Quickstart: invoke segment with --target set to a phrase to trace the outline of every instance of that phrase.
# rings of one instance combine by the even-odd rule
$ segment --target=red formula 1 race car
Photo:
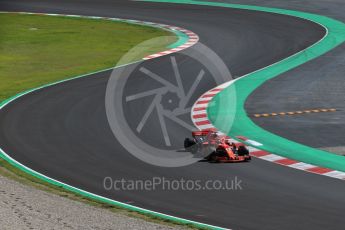
[[[229,143],[228,138],[213,129],[209,129],[205,130],[192,132],[193,138],[186,138],[184,142],[184,146],[186,150],[191,152],[196,155],[203,157],[207,160],[211,162],[227,163],[236,162],[243,162],[250,161],[251,157],[249,154],[249,150],[243,145],[235,146],[237,145]]]

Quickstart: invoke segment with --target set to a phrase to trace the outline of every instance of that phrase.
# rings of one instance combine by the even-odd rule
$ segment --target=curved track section
[[[222,135],[231,143],[235,143],[237,145],[241,144],[240,140],[247,145],[250,151],[251,156],[281,165],[308,172],[339,179],[341,180],[345,180],[345,172],[343,172],[306,163],[287,158],[258,149],[264,144],[251,140],[243,136],[236,136],[237,140],[230,137],[226,134],[219,131],[217,132]],[[212,123],[209,119],[207,115],[207,107],[212,103],[212,99],[220,92],[234,83],[234,81],[231,81],[220,85],[204,93],[194,104],[192,108],[191,114],[191,118],[195,126],[201,130],[206,129],[217,129]],[[259,148],[255,148],[255,146]]]
[[[50,177],[82,189],[116,200],[168,214],[214,225],[239,229],[342,229],[343,218],[338,214],[343,212],[345,203],[343,197],[345,185],[340,181],[282,167],[259,160],[255,160],[248,164],[212,164],[200,162],[187,167],[175,168],[164,168],[148,165],[131,156],[113,136],[107,121],[104,104],[105,90],[111,71],[106,71],[85,78],[71,81],[37,91],[19,99],[5,107],[0,114],[0,146],[16,160]],[[315,24],[291,17],[259,12],[198,6],[163,4],[104,0],[95,2],[89,1],[18,1],[3,2],[1,10],[14,11],[25,11],[93,15],[128,18],[171,24],[192,30],[200,36],[200,40],[216,52],[229,67],[233,75],[240,76],[275,62],[293,54],[311,45],[324,35],[324,30]],[[155,176],[173,180],[183,178],[193,180],[228,180],[237,176],[242,182],[243,190],[231,191],[188,191],[182,190],[170,191],[159,189],[152,191],[108,191],[103,188],[103,179],[108,176],[117,179],[151,179]],[[163,58],[157,58],[144,63],[154,66],[162,66],[156,70],[169,76]],[[216,83],[205,81],[196,98]],[[182,53],[175,58],[183,60],[187,71],[192,63]],[[189,132],[177,132],[175,137],[181,137]],[[145,84],[136,84],[133,88],[145,87]],[[168,128],[173,130],[175,125],[171,124]],[[187,85],[190,80],[183,78]],[[128,120],[136,121],[134,116]],[[158,129],[153,125],[152,130]]]

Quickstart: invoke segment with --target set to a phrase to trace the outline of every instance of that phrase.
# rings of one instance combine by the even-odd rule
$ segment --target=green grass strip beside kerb
[[[293,16],[315,22],[327,28],[328,33],[322,40],[305,50],[264,69],[252,73],[234,82],[234,84],[224,90],[213,99],[207,111],[209,119],[219,129],[223,131],[224,127],[229,127],[230,117],[235,117],[230,131],[226,132],[231,136],[243,136],[254,140],[263,144],[257,148],[289,158],[308,163],[328,168],[345,172],[345,157],[333,154],[296,143],[271,133],[257,126],[248,116],[244,108],[245,102],[248,96],[256,89],[266,81],[322,55],[341,44],[345,41],[345,24],[339,21],[324,16],[302,12],[288,10],[254,6],[212,2],[173,0],[152,0],[155,2],[165,2],[204,5],[268,12]],[[236,100],[236,113],[234,114],[233,109],[229,108],[231,100]]]
[[[12,158],[0,148],[0,157],[10,163],[10,164],[28,174],[48,183],[64,189],[66,190],[97,201],[123,208],[130,211],[134,211],[145,215],[164,220],[170,221],[174,223],[181,224],[201,229],[225,229],[222,228],[189,220],[159,213],[149,210],[127,204],[103,197],[74,187],[55,180],[37,172],[21,164]],[[75,79],[89,76],[94,74],[113,69],[114,67],[105,69],[86,74],[73,77],[63,80],[55,82],[22,92],[0,103],[0,110],[8,104],[12,102],[18,98],[34,91],[54,85]],[[173,44],[169,45],[169,48],[175,48],[183,44],[188,41],[188,36],[182,32],[173,30],[168,30],[174,33],[179,37],[178,41]],[[130,24],[139,24],[141,23],[132,23],[125,20],[120,20]],[[95,18],[95,20],[106,20],[101,18]],[[144,26],[151,26],[146,24],[142,24]],[[64,17],[68,17],[70,16],[60,15]],[[121,67],[120,65],[115,68]],[[84,16],[83,18],[89,18]],[[156,25],[151,27],[157,27]],[[7,13],[5,12],[0,12],[1,13]],[[168,29],[162,28],[166,30]],[[129,63],[128,65],[133,63]]]

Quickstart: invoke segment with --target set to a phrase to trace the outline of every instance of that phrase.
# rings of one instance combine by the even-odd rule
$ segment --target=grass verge
[[[168,39],[162,40],[162,43],[158,44],[147,51],[152,54],[166,49],[166,47],[178,39],[173,33],[156,28],[106,20],[99,20],[80,18],[59,17],[39,15],[23,15],[19,14],[3,13],[0,17],[0,100],[1,101],[20,92],[49,83],[79,75],[115,66],[122,56],[128,52],[134,46],[144,41],[154,38],[163,36]]]

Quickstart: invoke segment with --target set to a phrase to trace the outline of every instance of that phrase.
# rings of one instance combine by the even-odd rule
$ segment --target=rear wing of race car
[[[193,137],[200,136],[206,136],[211,132],[209,131],[193,131],[192,134]]]
[[[210,134],[211,133],[215,133],[217,130],[213,128],[209,129],[206,129],[197,131],[193,131],[192,134],[193,137],[198,136],[206,136]]]

